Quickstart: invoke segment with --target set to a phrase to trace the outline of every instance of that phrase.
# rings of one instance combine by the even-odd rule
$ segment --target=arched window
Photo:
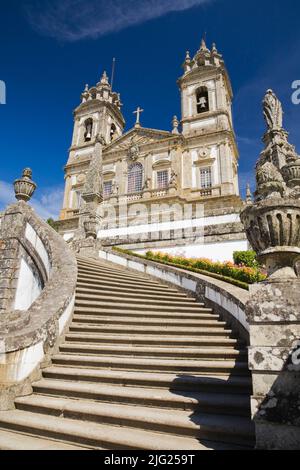
[[[140,163],[134,163],[129,166],[128,171],[128,193],[141,192],[143,188],[143,165]]]
[[[197,112],[198,114],[203,113],[209,111],[209,100],[208,89],[204,86],[202,87],[200,87],[196,92],[196,102]]]
[[[113,141],[116,136],[117,129],[115,125],[116,124],[112,124],[111,126],[110,133],[110,141]]]
[[[86,142],[90,141],[92,139],[93,125],[93,120],[90,118],[86,120],[84,124],[85,127],[84,140]]]

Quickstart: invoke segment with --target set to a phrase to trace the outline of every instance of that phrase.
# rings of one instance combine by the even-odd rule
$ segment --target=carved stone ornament
[[[100,143],[103,147],[104,145],[105,147],[106,143],[104,136],[102,134],[98,134],[96,137],[96,143]]]
[[[15,194],[16,199],[20,201],[22,200],[26,202],[28,202],[31,198],[35,191],[37,186],[32,180],[32,170],[29,168],[27,168],[23,170],[22,178],[19,179],[14,182],[14,186]]]
[[[241,220],[244,225],[249,242],[257,253],[260,261],[266,265],[268,271],[269,279],[279,280],[297,277],[296,272],[296,264],[300,259],[300,159],[297,155],[294,147],[287,140],[288,134],[282,127],[282,118],[283,114],[281,103],[272,91],[268,90],[263,102],[263,110],[268,129],[263,139],[266,148],[261,154],[256,166],[256,176],[257,186],[255,194],[255,203],[246,207],[241,214]]]
[[[273,91],[269,89],[266,94],[263,101],[263,112],[266,123],[269,130],[278,129],[282,129],[283,123],[283,113],[282,106],[279,100]]]
[[[128,157],[131,161],[135,161],[139,158],[140,150],[138,145],[136,144],[132,143],[128,150]]]
[[[96,239],[97,237],[97,219],[95,215],[90,215],[89,218],[84,221],[84,228],[86,236],[86,238],[92,238]]]
[[[204,147],[199,150],[198,155],[201,158],[208,158],[210,156],[210,152],[208,148],[204,148]]]

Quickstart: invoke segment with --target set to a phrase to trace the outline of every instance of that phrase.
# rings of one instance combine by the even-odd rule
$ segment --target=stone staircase
[[[254,447],[254,430],[250,418],[251,380],[247,365],[247,351],[244,345],[234,337],[231,330],[209,309],[184,293],[137,272],[132,272],[108,263],[80,257],[75,310],[72,323],[58,354],[53,356],[51,366],[43,370],[43,378],[33,385],[33,395],[16,399],[14,411],[0,412],[0,449],[48,449],[67,450],[86,449],[165,450],[248,449]]]

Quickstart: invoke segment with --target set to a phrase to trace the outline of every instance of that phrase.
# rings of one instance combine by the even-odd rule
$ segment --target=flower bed
[[[238,266],[231,262],[227,262],[223,263],[219,262],[214,262],[208,259],[202,258],[198,259],[186,258],[179,256],[174,256],[163,253],[148,251],[145,256],[137,254],[129,250],[124,250],[120,248],[113,248],[117,251],[141,258],[150,260],[164,264],[173,266],[215,278],[232,284],[247,290],[251,284],[265,280],[266,276],[261,272],[259,268],[252,268],[244,266]]]

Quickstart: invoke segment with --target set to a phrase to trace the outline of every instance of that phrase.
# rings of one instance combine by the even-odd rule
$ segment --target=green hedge
[[[237,251],[233,253],[233,255],[234,263],[239,266],[244,266],[254,268],[259,268],[259,263],[258,263],[256,254],[254,251],[248,250],[250,251]]]

